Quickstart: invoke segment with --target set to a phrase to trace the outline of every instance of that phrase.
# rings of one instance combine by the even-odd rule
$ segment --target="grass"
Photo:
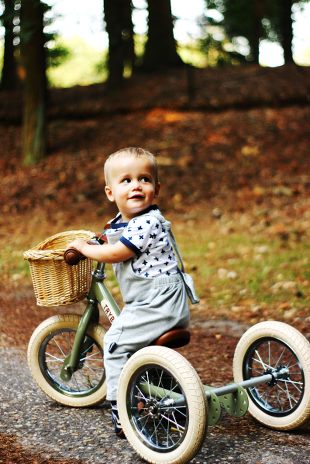
[[[208,218],[199,219],[200,214],[196,213],[190,218],[172,217],[173,228],[184,260],[186,269],[193,277],[203,306],[220,315],[224,311],[226,316],[229,311],[240,313],[248,310],[262,315],[266,307],[272,307],[281,314],[289,310],[309,312],[310,303],[309,294],[309,269],[310,247],[306,235],[298,240],[292,235],[284,240],[277,236],[271,236],[268,230],[253,231],[253,226],[241,224],[240,218],[215,220]],[[14,238],[14,244],[3,243],[0,261],[0,270],[3,277],[22,284],[30,281],[28,262],[23,260],[22,252],[34,244],[32,236],[23,235]],[[117,285],[112,270],[108,268],[108,278],[112,292],[119,301]],[[49,235],[36,226],[36,235],[39,241]],[[90,224],[90,228],[97,230],[98,226]],[[64,227],[59,226],[59,231],[67,229]]]
[[[261,305],[275,305],[284,307],[309,308],[309,267],[310,247],[306,241],[284,241],[279,238],[270,239],[266,234],[254,234],[249,229],[230,231],[216,223],[207,223],[197,226],[195,232],[191,234],[190,241],[184,233],[183,227],[179,224],[177,236],[182,253],[186,258],[186,267],[193,276],[197,286],[197,290],[202,299],[206,299],[208,306],[215,308],[231,307],[237,305],[255,307]]]

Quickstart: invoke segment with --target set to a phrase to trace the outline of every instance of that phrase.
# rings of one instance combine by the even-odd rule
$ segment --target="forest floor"
[[[16,94],[0,94],[1,185],[0,196],[0,232],[2,281],[20,288],[29,284],[28,264],[22,261],[22,252],[49,236],[66,229],[83,228],[99,231],[114,212],[114,207],[104,196],[102,166],[108,154],[124,146],[144,146],[157,155],[161,177],[160,205],[165,214],[171,219],[185,258],[197,283],[203,302],[195,312],[208,310],[208,317],[232,318],[252,322],[268,317],[291,318],[299,325],[306,325],[304,316],[309,315],[309,232],[310,228],[309,195],[309,95],[310,69],[291,66],[271,69],[249,66],[244,68],[227,68],[195,71],[195,98],[188,100],[186,93],[186,74],[185,70],[154,76],[140,75],[126,83],[122,92],[108,97],[104,85],[51,90],[50,99],[50,120],[48,126],[48,156],[36,166],[23,167],[21,157],[21,125],[11,116],[20,110]],[[11,112],[1,115],[9,98]],[[195,232],[188,243],[188,230],[194,228]],[[217,109],[209,107],[212,100]]]
[[[35,303],[27,263],[23,261],[23,252],[54,233],[70,229],[85,229],[100,231],[116,210],[104,197],[102,165],[110,153],[124,146],[143,146],[157,155],[162,183],[159,203],[166,216],[171,219],[188,268],[197,283],[202,303],[192,308],[194,340],[191,351],[192,361],[204,379],[208,373],[202,362],[209,350],[213,361],[219,365],[218,381],[229,381],[231,374],[223,364],[231,363],[232,351],[237,337],[229,332],[230,323],[237,323],[242,329],[261,320],[275,319],[291,323],[306,335],[310,335],[309,251],[310,219],[309,197],[310,73],[308,68],[288,67],[266,69],[250,66],[245,68],[225,68],[218,70],[195,71],[194,76],[183,70],[167,75],[139,76],[125,85],[122,92],[108,96],[103,85],[53,90],[50,94],[48,134],[48,156],[36,166],[23,166],[21,156],[20,94],[16,93],[0,93],[0,167],[2,175],[0,193],[0,264],[1,274],[0,301],[0,347],[15,347],[24,351],[32,331],[46,317],[55,313],[54,309],[38,308]],[[41,462],[31,455],[28,460],[18,446],[15,458],[5,457],[1,462]],[[10,456],[12,436],[6,436],[4,456]],[[204,334],[206,320],[214,320],[215,328]],[[225,330],[217,329],[219,320],[228,324]],[[201,353],[201,342],[206,344],[206,352]],[[81,307],[79,303],[73,310],[78,312]]]

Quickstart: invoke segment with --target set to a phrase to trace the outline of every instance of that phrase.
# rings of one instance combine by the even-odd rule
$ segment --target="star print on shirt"
[[[169,237],[168,229],[162,225],[162,216],[159,217],[154,214],[145,213],[129,221],[128,225],[124,227],[120,241],[135,252],[135,257],[132,261],[132,268],[134,272],[146,278],[151,278],[160,275],[169,275],[177,273],[177,260],[171,247],[171,243]]]

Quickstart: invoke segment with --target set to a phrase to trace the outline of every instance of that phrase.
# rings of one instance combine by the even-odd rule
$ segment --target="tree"
[[[4,49],[3,64],[1,80],[1,87],[7,90],[11,89],[15,89],[18,85],[19,81],[17,72],[17,68],[14,50],[15,50],[14,43],[14,26],[13,22],[15,14],[14,5],[16,0],[4,0],[4,12],[1,19],[5,30],[4,41]]]
[[[264,17],[265,7],[265,0],[255,0],[251,1],[245,0],[232,1],[228,0],[206,0],[207,7],[216,9],[222,13],[223,17],[221,24],[224,28],[227,35],[230,39],[240,36],[244,37],[248,40],[250,51],[248,56],[248,60],[258,64],[259,62],[259,49],[260,39],[263,37],[264,31],[262,27],[262,18]]]
[[[279,7],[279,22],[280,26],[279,29],[280,31],[279,36],[281,44],[283,49],[284,55],[284,63],[293,63],[292,43],[293,39],[293,27],[292,12],[292,8],[294,1],[292,0],[281,0],[281,2],[277,0]]]
[[[309,0],[268,0],[268,16],[269,20],[268,39],[279,41],[283,49],[284,61],[286,63],[294,63],[293,56],[292,46],[293,38],[293,21],[292,14],[293,6],[296,2],[301,5]]]
[[[46,71],[43,25],[43,20],[45,5],[39,0],[23,0],[21,4],[21,62],[24,76],[23,87],[24,104],[23,107],[23,122],[22,145],[23,159],[25,164],[32,164],[37,162],[45,156],[46,152]]]
[[[283,49],[285,63],[289,63],[293,62],[292,46],[293,36],[293,29],[292,8],[294,4],[301,4],[306,3],[310,0],[255,0],[251,1],[245,0],[238,0],[234,1],[228,0],[205,0],[208,8],[214,8],[222,13],[223,19],[220,24],[231,39],[238,36],[243,36],[248,40],[250,49],[249,60],[259,63],[259,45],[261,39],[266,39],[280,43]]]
[[[143,70],[151,71],[163,68],[173,67],[182,65],[183,63],[176,50],[176,42],[173,33],[173,20],[171,10],[171,5],[170,0],[148,0],[148,27],[147,40],[141,66]]]
[[[135,59],[133,33],[132,12],[132,4],[131,0],[104,0],[104,13],[107,33],[109,38],[108,61],[108,84],[110,88],[117,88],[122,84],[124,76],[124,69],[126,65],[133,68]]]

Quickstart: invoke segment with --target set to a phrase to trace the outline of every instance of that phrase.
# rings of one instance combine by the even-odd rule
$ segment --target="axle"
[[[285,366],[279,370],[273,370],[272,372],[265,374],[261,376],[254,377],[239,383],[239,384],[234,383],[222,387],[214,388],[207,387],[205,390],[207,398],[211,397],[211,392],[217,395],[217,396],[221,396],[226,394],[233,393],[238,390],[239,386],[245,389],[251,388],[264,383],[268,383],[273,382],[282,378],[286,378],[289,371]]]
[[[213,396],[219,397],[237,392],[241,389],[248,389],[264,383],[269,383],[270,385],[278,380],[287,378],[289,371],[285,366],[277,370],[273,370],[269,373],[260,376],[254,377],[239,383],[234,383],[220,387],[215,387],[205,386],[205,393],[208,400]],[[159,408],[163,407],[164,408],[172,406],[177,407],[184,406],[186,402],[184,396],[175,392],[171,392],[164,388],[143,382],[140,385],[141,390],[146,394],[154,398],[158,398],[159,402]]]

